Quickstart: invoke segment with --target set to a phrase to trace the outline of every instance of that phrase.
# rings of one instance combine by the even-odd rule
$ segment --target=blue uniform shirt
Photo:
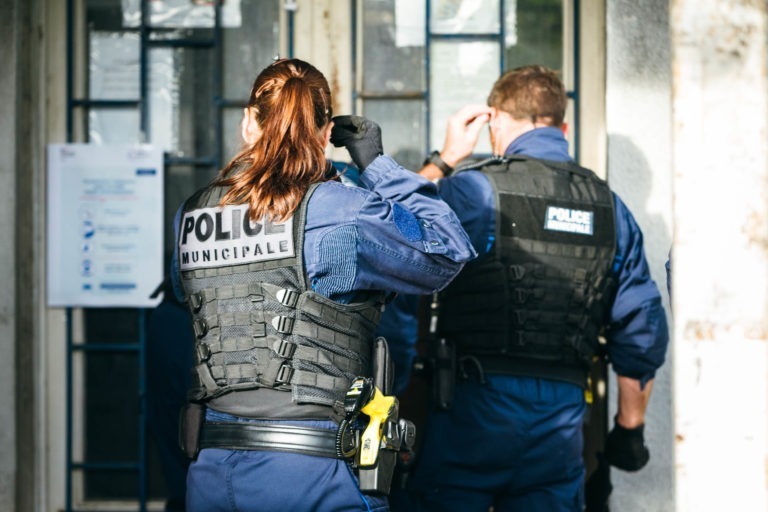
[[[655,372],[664,362],[668,339],[668,329],[659,291],[651,277],[643,249],[642,233],[629,210],[620,198],[614,193],[617,240],[617,248],[613,268],[618,284],[616,296],[611,308],[606,331],[609,357],[617,374],[638,379],[644,383],[655,376]],[[439,181],[440,195],[455,211],[480,256],[492,250],[495,233],[495,195],[491,184],[485,175],[478,171],[464,171]],[[507,155],[518,154],[534,158],[556,161],[571,161],[567,141],[559,128],[546,127],[532,130],[515,139],[506,150]],[[403,326],[403,308],[398,308],[397,318],[385,312],[380,330],[392,331],[390,324],[395,321]],[[398,335],[390,334],[391,342],[413,347],[416,339],[407,337],[410,333],[404,330]]]
[[[379,156],[359,177],[360,187],[351,187],[336,181],[325,182],[318,186],[308,203],[303,254],[306,271],[313,291],[343,304],[353,301],[356,293],[377,290],[389,292],[417,294],[431,293],[445,287],[469,260],[475,257],[476,253],[455,214],[439,196],[435,185],[424,178],[404,169],[388,156]],[[175,291],[183,301],[176,250],[172,267],[172,277]],[[178,234],[180,214],[176,214],[175,230]]]

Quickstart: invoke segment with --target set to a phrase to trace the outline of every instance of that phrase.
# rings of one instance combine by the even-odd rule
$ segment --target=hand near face
[[[441,152],[441,157],[449,166],[454,167],[461,160],[469,156],[473,151],[477,143],[481,129],[491,119],[492,109],[485,105],[466,105],[448,119],[445,143]]]

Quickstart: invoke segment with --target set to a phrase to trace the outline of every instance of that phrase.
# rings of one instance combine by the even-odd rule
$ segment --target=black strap
[[[209,422],[204,424],[201,435],[200,448],[218,448],[238,450],[259,450],[289,452],[333,458],[337,458],[335,445],[336,441],[336,431],[327,429],[303,427],[288,425],[268,425],[244,423]]]

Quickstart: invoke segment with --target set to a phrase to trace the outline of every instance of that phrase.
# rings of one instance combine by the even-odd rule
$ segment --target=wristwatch
[[[422,165],[433,164],[441,170],[445,176],[449,176],[454,170],[454,168],[447,164],[441,157],[439,151],[435,150],[425,159]]]

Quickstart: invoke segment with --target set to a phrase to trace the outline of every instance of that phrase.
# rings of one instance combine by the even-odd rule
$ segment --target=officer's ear
[[[241,121],[241,134],[243,141],[249,145],[253,145],[258,140],[261,135],[261,130],[256,119],[256,112],[254,108],[246,107],[243,112],[243,117]]]
[[[563,133],[563,134],[566,138],[568,134],[568,123],[564,121],[561,125],[560,128]]]
[[[327,147],[328,146],[330,142],[331,132],[334,125],[334,121],[329,121],[329,122],[324,130],[323,135],[323,147]]]

